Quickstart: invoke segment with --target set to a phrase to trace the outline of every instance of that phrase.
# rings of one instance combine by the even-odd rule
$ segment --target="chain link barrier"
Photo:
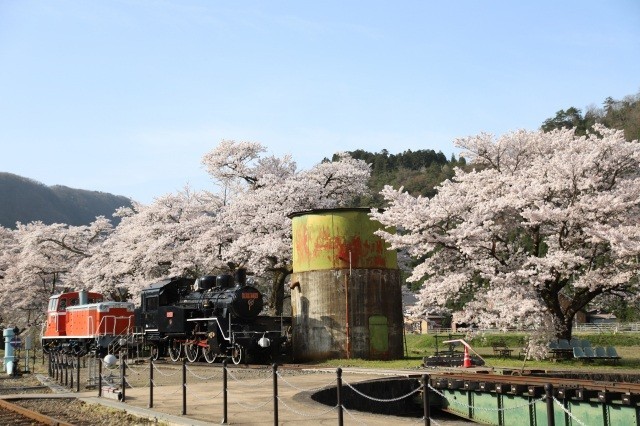
[[[261,409],[267,405],[268,404],[273,402],[273,400],[271,396],[263,403],[256,405],[254,405],[244,404],[238,401],[237,399],[241,399],[241,395],[233,393],[228,390],[227,389],[227,394],[230,396],[236,396],[236,400],[237,401],[234,401],[237,405],[247,410],[252,411],[256,411]]]
[[[554,402],[571,418],[573,422],[577,423],[580,426],[587,426],[583,422],[578,419],[569,411],[564,407],[564,404],[555,397],[553,397]]]
[[[299,392],[311,392],[321,390],[336,385],[336,379],[334,378],[324,384],[307,388],[301,387],[287,379],[286,375],[276,370],[267,370],[268,374],[260,381],[254,382],[252,378],[241,378],[236,375],[233,370],[223,365],[223,371],[236,383],[241,386],[253,388],[262,385],[270,380],[278,380]],[[233,395],[235,404],[246,410],[253,411],[263,410],[268,404],[273,403],[274,399],[269,397],[261,404],[248,404],[242,403],[242,392],[238,393],[233,392],[228,388],[221,390],[214,395],[199,393],[196,388],[183,383],[172,392],[162,393],[166,395],[174,395],[182,391],[188,390],[193,399],[207,401],[217,398],[226,391],[229,396]],[[454,404],[465,409],[488,412],[502,412],[525,409],[548,399],[545,395],[522,404],[510,407],[495,408],[477,407],[447,396],[443,392],[428,384],[428,389],[449,403]],[[360,424],[367,424],[342,405],[335,405],[319,413],[304,412],[289,405],[281,396],[275,395],[275,400],[287,410],[299,416],[310,419],[321,417],[333,411],[340,409],[346,413],[352,420]],[[403,395],[392,398],[378,398],[367,394],[361,391],[355,386],[343,379],[341,384],[363,398],[380,403],[394,403],[410,397],[424,390],[424,384]],[[209,376],[200,375],[192,368],[185,366],[185,371],[195,378],[206,382],[220,377],[222,373],[218,372]],[[580,426],[585,426],[584,422],[575,417],[556,397],[552,397],[554,402],[570,418],[572,422]],[[163,371],[154,363],[151,367],[163,377],[173,377],[181,373],[179,369],[168,368]],[[127,365],[127,371],[136,376],[144,376],[148,370]],[[135,387],[140,388],[152,386],[156,389],[160,386],[151,378],[145,385]],[[115,377],[110,372],[109,376],[101,375],[104,382],[112,384]],[[135,388],[126,376],[120,378],[127,387]],[[425,421],[424,416],[415,420],[412,424],[419,424]],[[436,426],[440,426],[438,422],[429,416],[430,422]],[[261,374],[266,370],[258,370],[254,373]],[[277,379],[274,379],[274,371]]]
[[[310,419],[314,418],[318,418],[338,409],[338,405],[333,406],[326,410],[315,414],[310,414],[304,413],[295,409],[291,407],[280,397],[278,397],[278,402],[282,404],[287,410],[293,413],[302,417],[310,418]]]
[[[272,379],[273,374],[271,371],[268,376],[264,378],[265,379],[261,381],[256,383],[247,383],[246,384],[247,380],[238,379],[232,372],[233,371],[228,368],[226,368],[228,374],[235,382],[240,384],[241,386],[252,387],[258,386],[266,382],[271,379]]]
[[[147,370],[140,369],[132,367],[132,364],[128,363],[126,363],[126,369],[136,374],[142,374],[143,370],[145,372],[147,372]]]
[[[335,378],[326,384],[315,387],[309,388],[301,388],[291,383],[278,371],[276,374],[285,384],[294,389],[303,392],[307,392],[320,390],[325,388],[333,384],[335,384],[336,380]]]
[[[359,419],[349,410],[345,408],[343,404],[341,407],[344,412],[351,418],[356,422],[363,425],[367,425],[365,424],[367,423]]]
[[[142,385],[133,386],[133,384],[127,378],[131,376],[130,375],[126,375],[124,379],[127,385],[131,388],[140,388],[149,387],[149,385],[148,381],[144,382],[144,384]],[[143,376],[143,371],[141,370],[134,370],[129,367],[129,365],[127,365],[127,373],[133,372],[136,376],[138,376],[142,377]]]
[[[174,374],[166,374],[161,371],[154,362],[153,366],[154,370],[158,372],[161,375],[165,377],[172,377],[176,375],[182,371],[176,369],[173,373]]]
[[[222,394],[223,392],[222,390],[218,392],[218,393],[214,395],[204,394],[195,390],[195,388],[191,388],[189,385],[185,384],[185,388],[189,391],[189,395],[193,395],[194,400],[208,401],[212,400],[216,398]]]
[[[165,394],[167,395],[174,395],[181,391],[182,391],[182,385],[179,385],[176,390],[172,392],[168,393]],[[150,381],[154,384],[154,389],[156,390],[160,387],[164,387],[160,385],[156,385],[155,380]]]
[[[360,391],[347,382],[344,378],[342,383],[348,387],[357,394],[365,398],[373,401],[386,403],[389,402],[396,402],[406,398],[420,391],[423,387],[422,385],[410,392],[402,396],[394,398],[386,399],[376,398],[365,394]]]
[[[221,377],[221,373],[216,373],[211,376],[201,376],[196,373],[187,365],[186,368],[187,372],[193,376],[201,380],[210,380],[214,379],[218,377]]]

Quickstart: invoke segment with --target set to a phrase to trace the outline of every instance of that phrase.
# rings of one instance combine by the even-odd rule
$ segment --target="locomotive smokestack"
[[[235,271],[235,281],[237,286],[244,286],[246,283],[246,269],[244,268],[240,268]]]

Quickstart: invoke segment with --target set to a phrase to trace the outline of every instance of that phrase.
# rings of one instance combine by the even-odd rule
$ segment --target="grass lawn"
[[[525,364],[523,360],[519,355],[527,336],[519,332],[477,336],[467,340],[476,351],[485,361],[487,366],[498,368],[522,368],[535,369],[582,370],[586,371],[605,370],[636,370],[640,375],[640,333],[629,333],[586,335],[581,334],[575,337],[589,340],[593,346],[602,345],[614,345],[622,359],[616,362],[605,360],[582,361],[570,359],[557,361],[549,360],[527,360]],[[357,359],[331,359],[322,364],[328,366],[378,368],[418,368],[422,365],[423,357],[433,355],[435,351],[435,340],[433,335],[423,335],[407,334],[406,339],[406,359],[386,361],[377,361]],[[502,339],[513,351],[512,358],[505,358],[493,355],[492,343]],[[438,341],[446,340],[446,336]],[[441,351],[443,346],[439,343]]]

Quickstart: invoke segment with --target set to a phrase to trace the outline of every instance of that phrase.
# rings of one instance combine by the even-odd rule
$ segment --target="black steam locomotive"
[[[286,328],[290,322],[280,317],[260,316],[263,306],[263,298],[259,289],[246,284],[245,271],[241,269],[236,272],[235,281],[232,275],[207,276],[196,279],[178,277],[163,280],[143,290],[141,297],[141,305],[136,311],[136,325],[143,331],[145,343],[150,347],[153,358],[168,355],[173,362],[184,356],[192,363],[202,357],[211,364],[221,357],[230,357],[235,364],[243,362],[262,362],[286,352],[288,343]]]

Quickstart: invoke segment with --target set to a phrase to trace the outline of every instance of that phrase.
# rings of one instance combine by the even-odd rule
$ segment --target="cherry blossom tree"
[[[390,206],[384,212],[372,211],[371,216],[386,226],[398,228],[397,234],[386,231],[378,233],[396,249],[406,250],[419,261],[410,278],[411,282],[424,280],[418,309],[434,306],[458,306],[453,320],[480,326],[512,327],[517,326],[540,328],[549,323],[557,337],[570,338],[573,320],[579,311],[605,297],[633,298],[638,294],[638,258],[640,251],[640,143],[625,141],[623,132],[596,126],[593,133],[578,138],[571,130],[559,130],[548,133],[517,131],[496,139],[486,134],[460,139],[456,143],[477,168],[467,173],[458,169],[453,180],[444,182],[432,199],[413,197],[399,189],[385,187],[382,193]]]
[[[218,229],[218,212],[221,206],[221,200],[209,192],[195,192],[186,186],[184,190],[159,197],[151,204],[147,206],[135,203],[133,208],[120,209],[117,213],[122,219],[119,225],[104,243],[93,254],[80,262],[74,275],[93,290],[107,294],[114,299],[136,298],[140,291],[152,281],[163,277],[177,275],[195,277],[221,269],[220,253],[225,237],[222,232],[211,232]]]
[[[267,150],[262,144],[250,142],[222,141],[219,146],[203,157],[203,163],[212,177],[224,189],[227,199],[220,218],[230,232],[228,249],[225,254],[226,261],[245,267],[259,274],[268,273],[273,277],[272,286],[271,305],[277,315],[281,313],[285,279],[292,271],[292,258],[291,221],[288,215],[297,211],[350,205],[354,197],[367,193],[367,183],[371,168],[363,161],[354,159],[345,154],[340,154],[338,161],[320,163],[308,170],[299,171],[289,155],[279,158],[263,155]]]
[[[10,229],[0,226],[0,280],[5,278],[6,272],[10,266],[15,263],[20,249],[13,231]]]
[[[21,250],[14,231],[10,229],[0,226],[0,323],[4,324],[4,320],[7,316],[7,314],[11,307],[12,303],[4,303],[8,298],[8,294],[16,293],[10,289],[13,284],[11,267],[17,263]]]
[[[24,315],[25,311],[43,313],[49,296],[57,292],[78,288],[86,288],[82,283],[73,281],[71,272],[81,260],[90,257],[95,247],[100,245],[113,228],[109,220],[103,217],[99,217],[88,226],[71,226],[64,224],[45,225],[41,222],[34,222],[27,224],[18,223],[17,228],[9,238],[4,231],[3,245],[7,251],[3,254],[3,277],[0,281],[0,303],[6,318],[16,324],[26,324],[29,315]]]

